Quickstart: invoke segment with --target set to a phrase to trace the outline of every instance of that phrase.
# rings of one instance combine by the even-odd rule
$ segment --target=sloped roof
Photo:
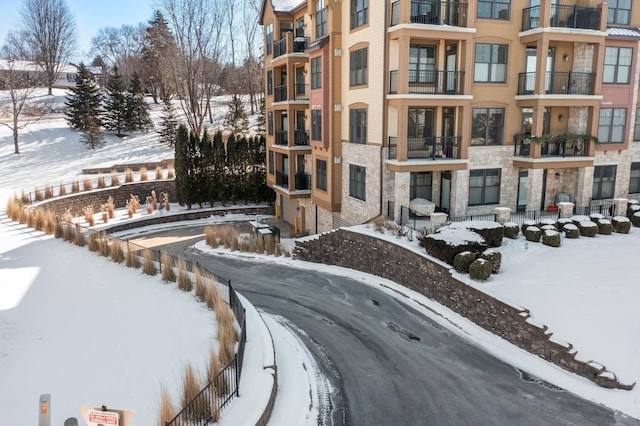
[[[8,70],[8,69],[12,68],[16,71],[41,72],[42,68],[38,66],[35,62],[31,61],[21,61],[19,60],[13,61],[10,65],[10,61],[5,59],[0,59],[0,69]],[[60,72],[63,73],[77,73],[77,67],[71,64],[66,64],[61,67]]]
[[[301,4],[307,0],[270,0],[274,11],[279,12],[277,11],[286,12],[291,11]]]
[[[613,27],[609,27],[607,30],[607,36],[618,36],[627,37],[640,38],[640,28],[633,28]]]

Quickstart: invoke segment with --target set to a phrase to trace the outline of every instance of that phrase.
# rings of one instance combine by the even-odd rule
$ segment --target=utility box
[[[39,421],[38,426],[51,426],[51,394],[41,394],[39,401]]]

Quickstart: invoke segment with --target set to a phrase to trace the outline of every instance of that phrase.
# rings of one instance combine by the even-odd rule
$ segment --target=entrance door
[[[451,180],[451,173],[447,171],[441,173],[440,201],[440,208],[443,212],[448,213],[450,209],[450,202]]]
[[[517,207],[516,211],[526,211],[527,198],[528,178],[528,170],[520,170],[519,173],[518,184]]]
[[[446,73],[445,92],[450,93],[455,93],[457,84],[456,64],[457,62],[457,49],[456,45],[449,45],[446,49],[446,62],[445,67]]]

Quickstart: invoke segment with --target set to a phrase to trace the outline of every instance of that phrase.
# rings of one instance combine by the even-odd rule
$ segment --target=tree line
[[[230,202],[235,204],[239,201],[273,201],[275,193],[266,184],[266,141],[264,135],[246,136],[238,136],[232,133],[228,135],[225,140],[222,131],[218,130],[212,136],[207,130],[201,134],[189,129],[183,124],[178,127],[175,142],[175,177],[178,201],[189,209],[194,205],[201,207],[207,203],[212,206],[216,201],[223,204]]]

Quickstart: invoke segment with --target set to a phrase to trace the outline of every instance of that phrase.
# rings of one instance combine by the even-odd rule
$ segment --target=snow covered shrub
[[[631,216],[631,222],[634,227],[640,227],[640,211],[638,211]]]
[[[604,219],[600,219],[596,222],[598,229],[598,234],[605,235],[610,235],[613,231],[613,226],[610,220]]]
[[[581,236],[591,237],[595,237],[598,232],[598,225],[594,222],[590,220],[586,220],[582,221],[577,224],[578,228],[580,231]]]
[[[483,258],[479,258],[470,264],[469,269],[470,278],[476,280],[482,281],[486,280],[491,276],[492,268],[491,262]]]
[[[546,224],[541,226],[540,227],[540,228],[543,232],[549,230],[553,231],[557,231],[557,229],[554,225]]]
[[[502,256],[500,252],[496,250],[492,249],[488,249],[483,252],[480,256],[480,258],[484,259],[490,262],[492,269],[492,273],[498,273],[500,269],[501,265]]]
[[[538,227],[542,229],[549,229],[547,228],[543,228],[546,226],[551,226],[555,229],[557,230],[557,219],[545,218],[539,221]]]
[[[449,228],[454,229],[466,229],[480,235],[490,247],[500,247],[504,236],[504,227],[500,223],[488,221],[465,221],[463,222],[458,222],[448,225]]]
[[[627,218],[628,216],[631,220],[635,213],[640,212],[640,204],[636,203],[633,204],[629,203],[627,209]]]
[[[482,236],[468,229],[456,228],[446,226],[441,228],[435,233],[428,235],[420,241],[420,245],[426,249],[427,253],[445,262],[450,265],[453,265],[455,257],[458,253],[469,251],[479,253],[487,249],[488,245]]]
[[[559,232],[554,230],[545,230],[542,237],[542,243],[545,245],[553,247],[560,247],[561,243],[561,237]]]
[[[596,223],[601,220],[606,218],[603,215],[599,213],[591,213],[589,216],[590,220],[591,220]]]
[[[571,217],[572,222],[578,226],[580,228],[579,224],[582,222],[591,220],[589,216],[583,215],[575,215]]]
[[[169,254],[165,252],[161,256],[162,275],[162,279],[165,283],[172,282],[176,282],[177,278],[172,266],[172,262],[171,258]]]
[[[453,265],[456,271],[460,273],[465,273],[465,274],[469,272],[469,266],[472,262],[476,260],[476,254],[470,251],[467,251],[456,254],[454,260]]]
[[[557,221],[557,227],[558,231],[563,231],[566,224],[573,224],[573,221],[569,218],[559,218]]]
[[[538,242],[539,242],[542,236],[542,230],[536,226],[534,225],[530,225],[524,230],[524,234],[527,241]]]
[[[521,228],[522,233],[524,234],[525,230],[530,226],[537,226],[537,224],[535,220],[529,219],[527,220],[525,220],[522,225]]]
[[[612,218],[612,224],[614,232],[618,233],[629,234],[631,226],[631,222],[628,217],[622,216],[616,216]]]

